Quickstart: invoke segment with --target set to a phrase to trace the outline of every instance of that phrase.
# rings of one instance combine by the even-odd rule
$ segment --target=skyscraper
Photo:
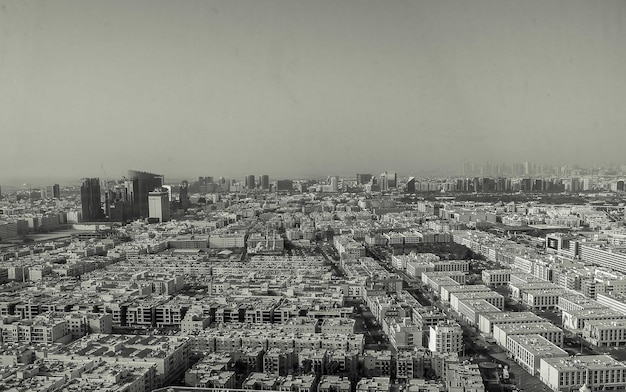
[[[129,170],[128,173],[128,178],[132,183],[133,216],[137,218],[145,218],[149,216],[148,199],[148,194],[155,189],[163,187],[163,176],[156,174],[141,171]]]
[[[148,200],[149,214],[148,219],[160,222],[165,222],[169,221],[170,217],[169,197],[166,189],[160,188],[148,193]]]
[[[124,183],[118,184],[109,189],[105,193],[105,213],[108,221],[125,223],[132,220],[133,216],[133,205],[130,193],[132,189],[132,182],[127,181]]]
[[[247,177],[246,175],[246,180],[245,184],[247,189],[255,189],[255,176],[253,175],[248,175]]]
[[[276,191],[289,191],[293,190],[293,184],[292,180],[277,180],[276,183]]]
[[[338,192],[338,184],[339,178],[336,176],[331,176],[330,179],[331,192]]]
[[[385,191],[389,189],[389,185],[387,176],[387,172],[385,172],[380,175],[380,189],[381,191]]]
[[[363,185],[369,183],[372,177],[372,175],[370,174],[357,174],[356,177],[358,186],[359,185]]]
[[[261,189],[265,190],[269,190],[270,186],[269,177],[268,175],[261,175]]]
[[[397,173],[393,172],[389,173],[387,173],[388,188],[396,188],[397,186]]]
[[[217,187],[214,183],[213,178],[212,176],[208,176],[206,177],[199,177],[197,185],[198,186],[198,190],[201,194],[202,193],[214,192]]]
[[[187,209],[189,206],[188,184],[188,182],[186,181],[182,181],[179,192],[179,200],[180,204],[183,209]]]
[[[104,216],[101,204],[100,186],[100,182],[98,178],[85,178],[82,183],[81,190],[82,220],[87,222],[103,220]]]
[[[53,198],[60,199],[60,188],[59,184],[54,184],[53,187]]]
[[[409,193],[415,193],[416,189],[415,182],[415,178],[410,176],[406,184],[406,192]]]

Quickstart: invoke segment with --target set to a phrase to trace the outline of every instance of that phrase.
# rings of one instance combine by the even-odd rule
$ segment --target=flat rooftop
[[[524,335],[516,335],[508,336],[508,338],[517,343],[535,356],[545,357],[568,356],[569,354],[565,351],[539,334],[526,334]]]
[[[590,320],[586,322],[586,325],[592,326],[601,329],[607,329],[607,330],[623,328],[626,329],[626,319],[622,320]]]
[[[609,308],[598,308],[596,309],[592,309],[570,310],[563,310],[563,313],[567,313],[573,316],[581,318],[589,317],[593,318],[594,317],[610,317],[614,316],[618,317],[621,316],[626,319],[626,314],[617,311]]]
[[[543,321],[541,322],[534,323],[514,324],[510,324],[498,326],[496,327],[498,328],[507,334],[527,334],[547,332],[562,332],[562,329],[547,321]]]
[[[586,369],[599,370],[604,370],[608,368],[620,368],[626,371],[626,364],[616,360],[608,355],[590,355],[588,356],[565,357],[545,358],[541,359],[560,371],[574,371]]]
[[[491,313],[482,316],[491,322],[504,321],[530,321],[535,320],[540,321],[544,321],[544,319],[531,312],[502,312],[498,313]]]
[[[501,310],[497,307],[490,303],[484,299],[463,299],[458,302],[462,303],[478,313],[491,313],[500,312]]]

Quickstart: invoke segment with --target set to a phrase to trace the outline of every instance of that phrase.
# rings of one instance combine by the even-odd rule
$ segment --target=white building
[[[598,346],[613,346],[617,347],[626,345],[626,320],[590,320],[585,322],[582,334],[583,338],[592,344]]]
[[[494,326],[493,332],[493,336],[497,343],[502,347],[506,347],[508,337],[515,335],[539,335],[558,346],[563,346],[563,330],[547,321],[542,322],[523,324],[506,324]]]
[[[159,221],[157,222],[166,222],[170,220],[170,215],[169,198],[167,190],[157,190],[148,193],[149,219],[154,219]]]
[[[464,299],[458,301],[456,310],[463,320],[467,322],[472,325],[478,325],[480,315],[490,313],[498,313],[502,310],[488,302],[484,299]]]
[[[479,330],[485,334],[492,334],[495,325],[512,324],[534,323],[537,322],[544,321],[544,319],[531,312],[503,312],[499,313],[495,313],[481,314],[479,317]]]
[[[480,292],[493,292],[490,288],[484,285],[462,285],[454,284],[452,285],[441,285],[440,290],[441,299],[443,303],[450,302],[452,293],[464,293],[469,292],[473,293]]]
[[[542,358],[565,357],[570,356],[566,351],[560,348],[542,336],[537,334],[530,334],[528,335],[509,335],[506,344],[506,348],[511,357],[529,374],[534,376],[540,369],[540,361]]]
[[[483,299],[499,309],[502,310],[504,309],[504,297],[496,292],[488,291],[490,292],[455,292],[450,295],[450,305],[453,310],[458,311],[459,309],[459,301],[466,300],[474,300]]]
[[[429,338],[428,347],[431,352],[450,353],[458,353],[462,351],[463,347],[463,332],[461,327],[459,324],[452,322],[442,323],[435,326],[431,326]]]
[[[490,286],[499,286],[508,285],[510,278],[511,273],[515,270],[507,269],[500,270],[486,270],[482,271],[482,280],[485,285]]]
[[[610,309],[586,309],[579,311],[562,311],[561,315],[562,317],[562,324],[564,328],[573,331],[577,331],[583,329],[587,321],[606,320],[622,320],[626,319],[626,314]]]
[[[616,360],[608,355],[594,355],[590,356],[542,358],[540,362],[540,378],[552,391],[570,391],[577,390],[585,385],[593,391],[608,390],[623,390],[624,385],[626,385],[626,364]]]

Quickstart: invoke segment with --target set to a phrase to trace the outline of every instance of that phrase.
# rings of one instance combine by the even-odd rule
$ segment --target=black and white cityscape
[[[0,0],[0,392],[411,392],[626,391],[626,88],[626,1],[537,0],[341,1],[230,0],[178,1]]]

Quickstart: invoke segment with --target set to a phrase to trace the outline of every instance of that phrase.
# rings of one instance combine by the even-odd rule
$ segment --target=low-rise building
[[[621,390],[626,383],[626,364],[616,360],[608,355],[591,355],[589,356],[564,357],[542,358],[540,362],[540,379],[549,388],[554,391],[569,391],[581,388],[585,384],[591,391],[602,390]]]
[[[549,310],[557,308],[560,296],[569,292],[567,289],[561,288],[544,289],[540,288],[541,289],[530,289],[524,290],[521,294],[521,301],[528,308],[536,310]]]
[[[507,352],[523,369],[531,375],[534,375],[540,371],[540,361],[542,358],[565,357],[570,356],[567,352],[554,344],[542,336],[537,334],[530,334],[526,335],[508,335],[506,345]]]
[[[497,313],[501,312],[501,309],[495,306],[484,299],[463,299],[457,301],[457,312],[461,318],[461,319],[474,326],[478,325],[480,314]]]
[[[350,392],[351,388],[351,381],[347,377],[343,377],[330,375],[325,375],[321,377],[321,378],[317,388],[317,392]]]
[[[510,280],[510,274],[515,271],[511,269],[499,269],[497,270],[483,270],[481,275],[483,284],[492,287],[505,286],[509,284]]]
[[[608,308],[606,309],[587,309],[579,311],[562,311],[561,315],[563,327],[571,331],[579,331],[583,329],[587,321],[612,320],[622,320],[626,319],[626,314]]]
[[[535,323],[545,320],[531,312],[501,312],[499,313],[495,313],[481,314],[479,317],[479,329],[482,333],[491,335],[493,332],[494,325],[513,324]]]
[[[504,309],[504,297],[496,292],[490,291],[482,291],[478,292],[465,292],[451,293],[450,298],[450,306],[453,310],[458,311],[459,309],[459,302],[467,300],[475,300],[482,299],[499,309],[502,310]]]
[[[564,337],[563,330],[560,328],[547,321],[542,321],[542,322],[518,324],[505,324],[495,325],[493,329],[493,337],[501,347],[506,347],[508,337],[516,335],[539,335],[558,346],[562,346]]]
[[[428,346],[429,350],[433,352],[446,353],[458,353],[462,351],[463,347],[463,332],[461,326],[455,322],[448,321],[448,322],[439,324],[435,326],[431,326],[430,330]]]
[[[586,321],[582,331],[582,335],[584,339],[593,345],[598,346],[611,346],[618,347],[626,345],[626,320],[590,320]]]
[[[475,292],[473,293],[482,292],[493,292],[490,288],[484,285],[463,285],[454,284],[450,285],[441,285],[439,293],[440,293],[441,299],[444,303],[450,302],[452,293],[458,293]]]
[[[358,382],[356,386],[356,392],[389,392],[390,390],[391,381],[389,377],[373,377],[371,378],[361,378]]]

